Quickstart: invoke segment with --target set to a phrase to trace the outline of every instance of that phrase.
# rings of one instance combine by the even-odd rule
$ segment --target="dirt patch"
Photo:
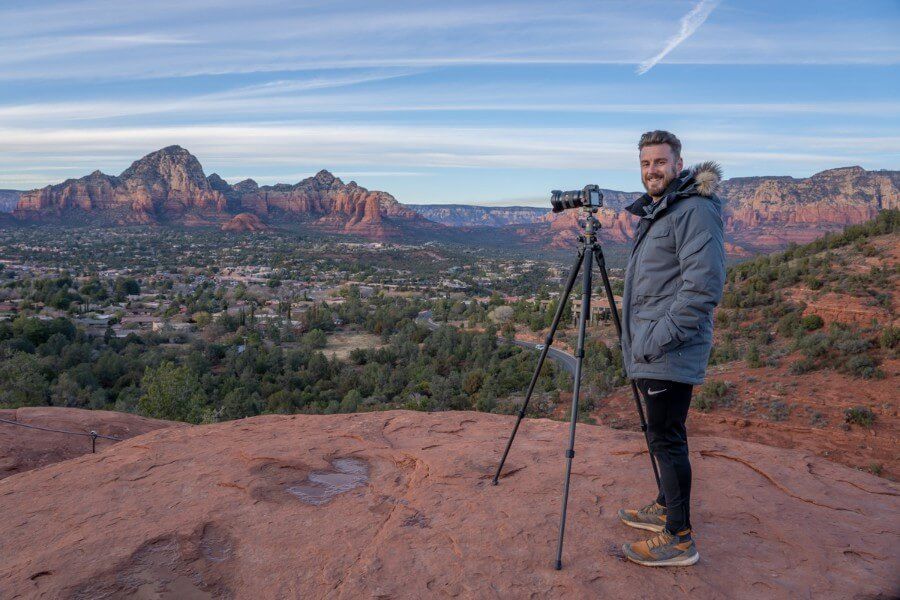
[[[356,349],[368,349],[379,348],[383,346],[380,336],[368,333],[354,332],[338,332],[329,335],[327,344],[323,351],[326,356],[335,356],[340,360],[345,360],[349,358],[351,352]]]

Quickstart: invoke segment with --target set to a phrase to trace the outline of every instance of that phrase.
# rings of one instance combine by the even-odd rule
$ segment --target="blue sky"
[[[640,190],[636,142],[643,130],[668,128],[683,139],[685,163],[720,160],[727,176],[774,175],[806,176],[827,168],[857,164],[869,169],[900,169],[900,1],[804,2],[677,0],[618,2],[495,2],[177,1],[134,2],[109,0],[0,2],[0,188],[30,189],[100,169],[116,175],[138,157],[166,145],[180,144],[198,156],[207,173],[216,172],[232,183],[249,176],[261,183],[295,182],[324,168],[366,187],[385,190],[407,203],[546,204],[548,190],[594,183],[613,189]]]

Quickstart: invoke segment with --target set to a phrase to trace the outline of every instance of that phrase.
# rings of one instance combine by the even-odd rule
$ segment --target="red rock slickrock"
[[[0,409],[0,419],[32,426],[88,434],[92,431],[105,436],[127,439],[161,428],[187,426],[182,423],[147,418],[127,413],[55,407],[27,407],[16,409]],[[33,429],[0,422],[0,479],[19,473],[83,455],[91,452],[91,438]],[[95,448],[99,451],[118,442],[98,437]]]
[[[846,598],[897,595],[900,493],[893,483],[804,454],[726,439],[696,438],[691,445],[694,472],[693,519],[701,561],[692,568],[648,569],[624,561],[620,544],[645,537],[617,521],[616,508],[646,503],[655,493],[641,434],[579,425],[562,572],[553,570],[568,424],[544,420],[524,421],[498,488],[489,481],[514,420],[509,416],[462,412],[432,414],[395,411],[333,416],[267,416],[213,425],[155,431],[95,453],[0,481],[0,539],[16,552],[5,554],[0,587],[8,598],[414,598],[455,596],[469,598],[544,598],[657,597],[661,589],[698,598]]]
[[[240,213],[226,223],[222,225],[221,229],[225,231],[240,232],[253,232],[264,231],[268,228],[257,215],[249,213]]]

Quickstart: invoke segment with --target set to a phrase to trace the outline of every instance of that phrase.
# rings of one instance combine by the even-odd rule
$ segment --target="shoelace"
[[[656,508],[656,502],[654,501],[642,508],[639,512],[650,514],[657,514],[660,512],[658,508]]]
[[[648,548],[652,548],[665,545],[671,542],[675,538],[665,530],[659,534],[655,537],[648,540]]]

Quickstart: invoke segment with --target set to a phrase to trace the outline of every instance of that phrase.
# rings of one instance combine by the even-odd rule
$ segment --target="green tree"
[[[41,370],[39,361],[35,356],[21,352],[17,352],[8,359],[0,362],[0,407],[11,408],[45,405],[48,397],[49,385]]]
[[[340,404],[340,412],[345,413],[352,413],[357,411],[358,406],[362,400],[362,396],[359,391],[355,389],[350,389],[344,396]]]
[[[199,423],[202,415],[202,410],[206,397],[197,375],[186,366],[176,367],[171,361],[165,361],[157,368],[148,367],[140,383],[144,392],[138,404],[138,410],[143,415],[156,418]]]
[[[118,277],[115,282],[114,287],[114,293],[116,301],[122,302],[129,295],[135,295],[140,294],[140,285],[136,280],[132,278]]]

